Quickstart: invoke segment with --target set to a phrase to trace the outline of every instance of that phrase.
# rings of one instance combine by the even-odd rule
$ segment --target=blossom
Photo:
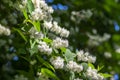
[[[89,66],[86,72],[86,74],[88,78],[92,78],[94,80],[103,80],[103,76],[102,76],[99,74],[98,74],[96,69],[93,69],[90,67]]]
[[[40,52],[42,52],[48,55],[50,55],[52,52],[52,48],[49,47],[45,42],[39,41],[38,50],[39,48]]]
[[[112,56],[110,52],[105,52],[104,55],[106,58],[111,58]]]
[[[90,62],[94,63],[96,61],[96,57],[94,57],[88,54],[90,53],[86,52],[84,54],[84,51],[80,50],[82,51],[77,52],[77,60],[80,61]]]
[[[41,32],[36,31],[34,27],[32,27],[29,31],[31,39],[32,38],[42,39],[44,36],[45,35]]]
[[[20,9],[24,9],[25,8],[27,4],[27,0],[22,0],[22,2],[19,6]]]
[[[75,79],[73,80],[82,80],[84,79],[77,78]]]
[[[51,64],[56,68],[54,69],[62,69],[64,66],[64,59],[63,59],[60,57],[53,58],[53,56],[50,60]]]
[[[68,46],[68,40],[62,40],[61,38],[57,37],[57,38],[53,40],[52,46],[55,48],[69,47]]]
[[[58,24],[55,20],[53,23],[53,27],[52,25],[51,31],[56,32],[58,35],[59,33],[61,37],[68,37],[69,35],[69,31],[65,29],[60,27],[59,25],[58,27]]]
[[[66,68],[68,68],[70,70],[78,73],[82,71],[83,70],[83,66],[82,65],[78,65],[77,63],[73,61],[69,61],[66,66]]]
[[[45,0],[32,0],[33,4],[34,4],[35,10],[32,12],[31,19],[36,20],[47,20],[53,17],[51,17],[51,13],[53,13],[54,9],[53,11],[52,7],[48,6],[45,2]]]
[[[6,28],[0,24],[0,35],[4,34],[5,35],[9,36],[11,32],[10,29]]]
[[[81,21],[82,20],[89,19],[92,15],[93,14],[91,10],[89,9],[87,10],[76,11],[72,11],[71,14],[71,20],[75,22],[76,20],[76,23],[80,23]]]
[[[107,33],[103,33],[105,34],[102,36],[98,35],[96,30],[94,29],[93,31],[94,35],[93,35],[89,33],[87,33],[88,38],[89,36],[88,45],[91,46],[96,46],[100,45],[100,43],[104,42],[110,39],[111,37],[111,35]]]
[[[46,29],[48,29],[52,28],[53,25],[51,21],[47,22],[49,21],[44,21],[44,23],[43,24]]]

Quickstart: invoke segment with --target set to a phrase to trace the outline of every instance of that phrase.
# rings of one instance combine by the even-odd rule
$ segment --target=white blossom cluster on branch
[[[31,16],[33,17],[30,17],[34,20],[47,20],[51,18],[52,18],[51,13],[53,13],[54,9],[53,11],[52,7],[48,6],[45,2],[44,0],[32,0],[33,4],[34,4],[35,10],[33,11]]]
[[[53,40],[52,46],[55,48],[69,47],[68,46],[68,40],[62,40],[61,38],[57,37],[57,38]]]
[[[83,72],[84,70],[84,68],[82,64],[80,63],[83,62],[87,62],[94,63],[96,61],[96,57],[91,56],[88,52],[85,52],[85,54],[82,50],[78,52],[75,54],[73,55],[77,56],[77,60],[75,62],[74,59],[67,62],[67,61],[64,56],[61,52],[56,53],[53,51],[54,49],[58,51],[62,49],[60,48],[65,48],[65,49],[67,48],[69,43],[68,41],[69,40],[63,39],[68,37],[70,33],[67,29],[60,27],[56,21],[53,21],[52,16],[53,11],[52,7],[48,6],[45,1],[46,0],[32,0],[33,4],[35,9],[32,12],[29,17],[30,17],[31,21],[39,21],[40,23],[40,25],[42,28],[43,29],[39,32],[34,29],[35,28],[31,28],[29,31],[30,35],[30,39],[31,38],[36,40],[37,38],[37,43],[38,49],[41,54],[43,54],[41,53],[45,54],[49,55],[47,57],[51,65],[56,69],[61,69],[74,72],[74,73],[78,74]],[[92,77],[91,75],[94,74],[90,71],[93,71],[95,74],[95,79],[93,75],[93,80],[94,79],[99,80],[102,80],[100,75],[94,70],[88,68],[86,72],[85,70],[87,76],[90,77]],[[56,34],[57,34],[54,39],[50,40],[48,36],[46,39],[47,32],[43,31],[42,30],[49,30],[48,32],[52,32]],[[78,78],[74,78],[74,80],[83,80],[79,78]],[[38,72],[38,75],[41,76],[41,73]],[[60,37],[56,36],[59,35]],[[90,13],[89,10],[88,13]],[[67,53],[65,52],[64,52],[65,54]],[[72,54],[71,52],[70,56]],[[91,14],[88,16],[89,17]],[[96,77],[97,74],[97,79]],[[24,3],[26,3],[25,1]]]
[[[93,68],[89,67],[86,72],[87,77],[92,78],[92,80],[103,80],[103,77],[99,74],[98,74],[96,69],[91,69]]]
[[[48,55],[50,55],[52,52],[52,48],[49,47],[45,42],[39,41],[38,50],[39,48],[40,52],[42,52]]]
[[[69,61],[66,66],[68,69],[74,72],[80,73],[83,69],[83,66],[78,64],[77,63],[73,61]]]
[[[34,27],[32,27],[29,31],[31,39],[32,38],[43,39],[44,35],[42,32],[40,32],[36,31]]]
[[[111,37],[111,35],[107,33],[104,33],[103,36],[101,36],[97,34],[97,30],[93,29],[93,34],[89,33],[87,33],[88,38],[89,36],[88,45],[91,46],[97,46],[101,44],[101,43],[106,41],[110,39]]]
[[[62,59],[62,58],[58,56],[59,57],[54,57],[56,58],[52,57],[50,60],[51,64],[56,68],[54,69],[62,69],[64,66],[64,59]]]
[[[85,52],[81,50],[77,52],[77,59],[78,61],[82,61],[94,63],[96,61],[96,57],[91,56],[89,53],[90,52],[87,52],[83,53]]]
[[[68,37],[69,35],[69,31],[65,29],[60,27],[56,21],[55,21],[52,23],[51,21],[47,22],[49,21],[44,21],[44,24],[43,24],[45,28],[51,31],[57,33],[55,34],[60,34],[61,37]]]

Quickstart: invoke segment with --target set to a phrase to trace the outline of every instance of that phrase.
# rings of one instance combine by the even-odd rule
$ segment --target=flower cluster
[[[104,56],[107,58],[111,58],[112,56],[110,52],[104,52]]]
[[[77,79],[73,79],[76,80],[82,80],[84,79],[75,78]]]
[[[53,41],[52,45],[55,49],[56,48],[68,47],[68,40],[62,40],[62,39],[58,37],[54,40]]]
[[[92,78],[94,80],[103,80],[103,77],[99,74],[98,74],[96,69],[91,69],[93,68],[89,67],[86,72],[87,77]]]
[[[27,4],[27,0],[22,0],[22,2],[19,6],[20,9],[24,9],[25,8]]]
[[[82,51],[77,52],[77,60],[80,61],[90,62],[94,63],[96,61],[96,57],[94,57],[88,54],[90,53],[86,52],[84,54],[84,51],[80,50]]]
[[[94,28],[93,32],[94,34],[93,35],[89,33],[87,33],[88,38],[89,36],[88,45],[91,46],[97,46],[101,44],[101,43],[106,41],[110,39],[111,35],[107,33],[104,33],[103,36],[98,35],[96,30]]]
[[[89,19],[92,15],[93,14],[91,10],[89,9],[87,10],[76,11],[72,11],[71,16],[71,20],[77,23],[80,23],[81,20]]]
[[[68,40],[64,39],[61,38],[66,38],[68,37],[70,32],[67,30],[59,26],[57,22],[55,21],[53,21],[51,14],[53,13],[53,9],[46,4],[45,1],[46,0],[32,0],[35,9],[32,12],[29,17],[30,17],[31,21],[36,22],[36,21],[40,22],[42,23],[40,23],[42,27],[41,30],[44,30],[44,36],[42,33],[43,31],[38,32],[38,31],[34,29],[36,28],[31,28],[29,31],[29,32],[31,35],[30,34],[30,38],[34,39],[39,43],[35,43],[36,46],[37,44],[38,49],[40,52],[48,55],[47,58],[51,65],[56,69],[61,69],[71,71],[75,73],[76,74],[80,73],[82,74],[84,70],[82,69],[84,69],[83,65],[79,63],[78,65],[79,60],[80,61],[90,62],[94,63],[96,61],[96,57],[90,56],[88,52],[84,53],[83,51],[80,51],[76,54],[72,53],[72,51],[70,55],[74,54],[76,57],[77,55],[77,61],[73,61],[75,60],[74,57],[72,59],[74,60],[68,60],[67,62],[67,57],[68,59],[69,55],[70,51],[67,52],[67,50],[63,52],[67,55],[63,55],[58,53],[59,54],[54,54],[54,51],[52,55],[52,51],[55,47],[57,49],[55,49],[56,51],[63,50],[59,48],[65,47],[63,48],[68,47]],[[47,32],[50,33],[52,32],[57,34],[57,35],[55,35],[56,38],[51,41],[51,38],[50,40],[48,36],[47,38],[47,33],[45,33],[46,30],[50,30]],[[89,71],[89,68],[86,72],[85,70],[87,76],[89,77],[89,74],[93,74]],[[39,73],[37,74],[41,77],[40,79],[44,78],[44,76],[40,75],[43,73]],[[77,79],[73,79],[76,80],[81,80],[83,79],[75,78]],[[90,11],[86,12],[90,14]],[[100,77],[98,73],[97,77]],[[46,79],[45,77],[46,80],[48,79],[48,75]],[[61,36],[59,37],[56,36],[59,35]],[[87,17],[91,17],[89,16],[91,15],[87,16]],[[85,15],[84,11],[83,12]],[[62,58],[63,56],[64,58]],[[65,58],[65,60],[63,59]],[[60,56],[57,56],[58,55]]]
[[[57,57],[53,58],[53,56],[50,60],[51,64],[56,68],[54,69],[62,69],[64,66],[64,59],[60,58],[62,57]]]
[[[50,30],[51,31],[57,33],[55,34],[60,34],[60,36],[64,37],[68,37],[69,35],[69,31],[65,29],[60,27],[59,25],[58,27],[58,24],[55,20],[53,23],[50,21],[44,21],[43,25],[44,25],[45,28]]]
[[[29,30],[30,36],[31,38],[42,39],[43,39],[44,35],[42,32],[40,32],[36,31],[34,27],[33,27]]]
[[[42,52],[48,55],[50,55],[52,52],[52,48],[49,47],[45,42],[39,41],[38,50],[39,48],[40,52]]]
[[[0,35],[3,35],[1,34],[6,35],[8,35],[6,36],[10,35],[11,32],[10,29],[6,28],[0,24]]]
[[[70,70],[78,73],[82,71],[83,70],[83,66],[78,64],[77,63],[73,61],[69,61],[66,66],[66,68]]]
[[[53,17],[50,16],[52,15],[50,14],[54,12],[53,11],[52,7],[50,7],[46,4],[44,0],[32,0],[33,4],[34,4],[35,10],[33,11],[31,16],[32,20],[47,20]]]

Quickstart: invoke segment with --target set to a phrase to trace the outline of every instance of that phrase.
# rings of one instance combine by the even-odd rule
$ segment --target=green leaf
[[[61,47],[63,48],[60,48],[63,53],[65,53],[66,52],[66,48],[65,47]]]
[[[59,80],[59,79],[53,72],[46,68],[42,68],[41,71],[41,73],[49,77],[54,79]]]
[[[88,64],[86,63],[81,63],[84,68],[84,70],[85,72],[88,68]]]
[[[92,68],[93,69],[95,69],[94,65],[92,63],[88,63],[88,66]]]
[[[35,39],[32,43],[32,40],[30,40],[30,45],[32,49],[35,45],[37,41]]]
[[[22,11],[25,18],[28,19],[28,17],[26,9],[22,9],[24,10]]]
[[[102,68],[103,70],[104,64],[103,66],[99,66],[98,64],[97,70],[100,71]]]
[[[59,53],[59,51],[57,49],[53,48],[53,49],[55,53]]]
[[[14,30],[18,32],[23,39],[27,42],[27,39],[24,35],[19,29],[15,28],[13,28]]]
[[[51,39],[47,38],[43,38],[43,41],[47,43],[51,43],[53,41]]]
[[[34,21],[33,24],[35,28],[39,33],[40,31],[40,22],[38,21]]]
[[[71,71],[70,74],[70,79],[68,80],[74,80],[75,78],[75,73]]]
[[[34,9],[34,6],[31,0],[27,0],[27,5],[29,13],[31,14]]]
[[[107,78],[112,77],[112,75],[105,73],[101,73],[99,74],[105,78]]]
[[[23,22],[28,22],[32,24],[34,27],[36,31],[40,32],[40,22],[38,21],[32,21],[28,19]]]
[[[74,59],[75,56],[77,56],[68,49],[66,49],[66,51],[64,55],[65,58],[67,62],[75,60]]]
[[[40,57],[41,56],[36,55],[37,58],[40,63],[41,63],[48,68],[52,69],[55,73],[55,70],[53,66],[51,65],[46,61]]]
[[[38,46],[37,45],[33,47],[28,51],[30,52],[30,56],[31,56],[36,53],[38,53]]]

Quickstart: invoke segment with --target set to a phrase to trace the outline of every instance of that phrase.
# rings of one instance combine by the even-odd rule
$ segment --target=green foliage
[[[27,42],[27,38],[25,36],[22,31],[16,28],[13,28],[14,30],[18,32],[23,39]]]
[[[27,21],[28,17],[26,9],[23,9],[22,11],[24,16]]]
[[[31,14],[34,9],[34,4],[33,6],[32,0],[27,0],[27,5],[29,13]]]
[[[66,49],[66,51],[64,55],[65,58],[67,62],[72,61],[74,60],[75,59],[73,58],[77,56],[68,49]]]
[[[112,77],[112,75],[105,73],[100,73],[100,75],[104,76],[106,78]]]
[[[41,74],[42,73],[47,76],[56,80],[60,80],[59,79],[53,72],[46,68],[42,68],[41,70]]]
[[[88,63],[88,66],[92,68],[93,69],[95,69],[94,65],[92,63]]]
[[[55,69],[52,67],[54,66],[52,66],[46,61],[39,56],[38,55],[36,56],[38,60],[42,65],[47,66],[45,67],[52,69],[55,73]]]

